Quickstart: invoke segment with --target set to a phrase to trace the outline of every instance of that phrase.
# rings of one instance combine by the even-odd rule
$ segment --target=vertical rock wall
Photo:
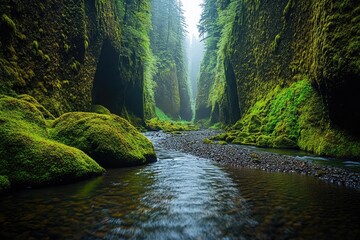
[[[132,59],[120,59],[121,47],[121,20],[119,5],[121,1],[81,0],[65,0],[61,1],[49,0],[43,1],[5,0],[0,3],[0,45],[0,91],[4,94],[15,94],[26,93],[32,95],[56,115],[71,111],[89,111],[92,104],[103,104],[113,112],[119,114],[131,114],[143,119],[143,97],[144,85],[142,65],[134,55]]]
[[[314,1],[306,0],[262,0],[254,1],[232,0],[232,4],[236,3],[234,18],[229,35],[222,35],[219,41],[224,45],[217,53],[217,63],[215,71],[202,68],[200,82],[205,82],[208,87],[199,89],[199,96],[209,96],[206,101],[198,99],[197,103],[199,116],[204,107],[212,112],[205,116],[215,121],[219,120],[224,123],[235,124],[227,137],[228,141],[239,143],[276,147],[294,147],[322,154],[342,157],[347,156],[358,158],[360,154],[360,133],[358,125],[360,121],[360,110],[358,104],[360,100],[360,67],[359,63],[360,55],[360,2],[352,0],[347,1],[327,0]]]

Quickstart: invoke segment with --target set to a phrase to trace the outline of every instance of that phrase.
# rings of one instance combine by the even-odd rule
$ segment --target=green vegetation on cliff
[[[174,0],[163,1],[159,0],[153,0],[152,3],[153,14],[152,21],[153,28],[150,34],[151,40],[151,45],[156,61],[156,69],[154,79],[156,83],[155,92],[155,98],[157,107],[161,108],[167,115],[174,119],[184,119],[190,121],[192,117],[190,98],[190,91],[187,76],[187,71],[184,48],[185,27],[182,6],[180,1]]]
[[[360,75],[359,55],[359,34],[360,20],[358,16],[360,4],[355,1],[336,1],[332,0],[310,1],[276,0],[271,2],[234,0],[227,1],[215,0],[205,0],[200,29],[205,38],[206,46],[206,55],[203,61],[199,81],[199,90],[196,106],[196,119],[207,119],[213,122],[219,121],[226,124],[235,124],[227,134],[217,138],[231,142],[271,147],[288,147],[299,148],[323,155],[360,158],[358,122],[360,118],[358,108],[360,85],[358,80]]]
[[[141,1],[116,0],[106,1],[99,0],[91,1],[80,1],[70,0],[62,3],[52,0],[46,2],[18,0],[3,0],[0,5],[0,93],[8,95],[17,94],[28,94],[35,97],[42,105],[57,117],[69,111],[89,111],[93,105],[102,105],[115,114],[122,116],[137,125],[144,125],[144,120],[154,118],[156,103],[174,119],[182,119],[191,120],[191,109],[184,48],[184,31],[182,7],[178,1],[145,0]],[[161,106],[170,103],[168,108]],[[155,102],[155,92],[158,97]]]
[[[255,103],[241,119],[234,125],[228,129],[227,133],[218,135],[213,139],[220,140],[224,140],[232,143],[241,144],[254,145],[264,147],[287,148],[298,148],[321,155],[356,158],[360,155],[360,139],[353,137],[345,132],[330,126],[324,105],[314,88],[310,84],[309,79],[305,79],[297,81],[287,88],[283,88],[277,87],[262,99]]]
[[[160,109],[156,107],[156,118],[151,118],[153,119],[146,120],[146,126],[147,130],[153,131],[157,131],[162,130],[165,132],[172,133],[177,133],[181,131],[191,131],[198,130],[199,126],[195,124],[191,123],[187,121],[174,121],[168,116]]]

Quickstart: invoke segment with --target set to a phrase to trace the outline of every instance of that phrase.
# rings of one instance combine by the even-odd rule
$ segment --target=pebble
[[[310,162],[305,162],[295,159],[294,157],[265,152],[256,152],[256,158],[254,162],[254,152],[239,145],[227,144],[228,145],[210,144],[204,144],[203,139],[213,136],[219,133],[219,132],[211,130],[201,130],[197,131],[184,132],[181,134],[168,134],[161,132],[156,132],[158,138],[160,136],[159,144],[166,148],[189,153],[199,157],[211,159],[220,163],[240,167],[258,169],[269,172],[296,173],[315,177],[327,182],[342,186],[353,188],[360,190],[360,173],[353,172],[344,169],[333,167],[320,165]]]

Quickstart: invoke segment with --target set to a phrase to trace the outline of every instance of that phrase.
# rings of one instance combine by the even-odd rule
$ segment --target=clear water
[[[360,234],[360,191],[334,186],[306,176],[276,173],[268,173],[256,170],[240,169],[220,166],[209,160],[201,159],[185,154],[157,148],[159,162],[137,168],[109,170],[107,175],[79,183],[43,189],[26,190],[9,195],[0,197],[0,239],[181,239],[337,239],[357,239]]]

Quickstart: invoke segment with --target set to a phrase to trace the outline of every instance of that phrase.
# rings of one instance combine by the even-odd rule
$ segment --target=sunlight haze
[[[194,34],[197,38],[199,35],[197,27],[197,26],[199,22],[202,9],[200,5],[201,3],[202,5],[203,0],[181,0],[183,4],[184,14],[186,21],[188,34],[191,39]]]

